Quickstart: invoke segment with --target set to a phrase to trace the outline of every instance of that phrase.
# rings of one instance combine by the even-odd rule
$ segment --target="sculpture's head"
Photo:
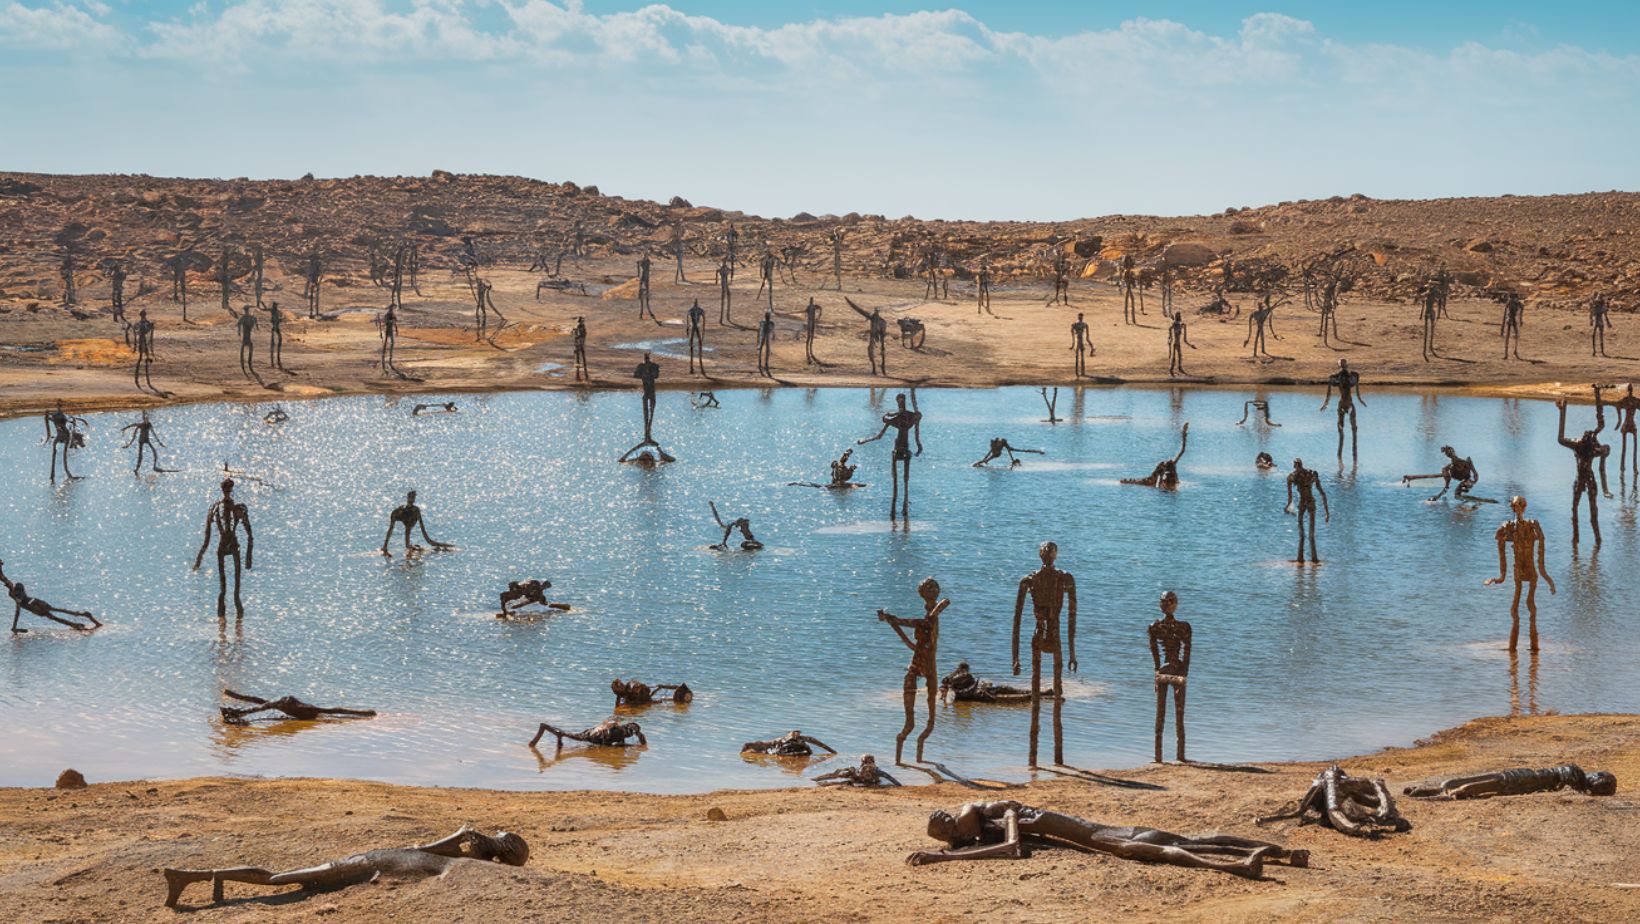
[[[230,478],[223,480],[220,485],[222,493],[226,497],[231,495],[236,483]]]
[[[641,735],[640,725],[635,722],[622,723],[618,726],[625,737],[637,737]]]
[[[529,858],[529,849],[527,844],[521,836],[510,832],[500,831],[494,839],[498,851],[495,859],[499,862],[514,866],[524,866]]]
[[[1440,448],[1441,452],[1449,457],[1456,458],[1455,449],[1449,445],[1445,445]]]
[[[863,754],[860,759],[860,764],[862,768],[875,768],[876,763],[874,755],[868,754]]]
[[[940,586],[936,579],[932,577],[928,577],[919,583],[917,590],[919,594],[927,604],[932,604],[940,592]]]
[[[802,737],[802,732],[796,728],[784,735],[781,740],[790,741],[796,741]]]
[[[1586,773],[1589,794],[1602,796],[1615,794],[1616,790],[1616,777],[1609,772],[1601,771]]]
[[[1517,495],[1511,497],[1509,503],[1511,510],[1518,515],[1524,512],[1527,506],[1527,500],[1522,496]]]
[[[1301,458],[1294,457],[1296,458],[1293,461],[1293,468],[1296,472],[1303,469],[1303,462]]]
[[[1056,543],[1049,541],[1041,544],[1039,548],[1039,555],[1044,565],[1049,566],[1053,565],[1057,557],[1058,551]]]
[[[1084,313],[1078,312],[1077,317],[1079,322],[1083,321],[1084,317]]]
[[[959,662],[956,668],[956,672],[961,673],[968,673],[970,670],[970,665],[966,662]]]
[[[1347,359],[1339,359],[1338,366],[1341,371],[1348,371],[1348,366]]]
[[[927,827],[927,834],[933,839],[954,845],[957,839],[957,823],[955,817],[943,810],[935,810],[930,814]]]
[[[418,493],[414,490],[409,490],[406,495],[407,503],[414,504]]]
[[[896,401],[899,409],[903,411],[906,405],[906,397],[903,393],[896,395]]]
[[[630,688],[627,682],[618,678],[611,681],[610,687],[612,692],[618,697],[626,695]]]
[[[1162,594],[1159,601],[1160,608],[1165,615],[1171,616],[1176,612],[1178,605],[1178,598],[1175,592],[1169,590]]]

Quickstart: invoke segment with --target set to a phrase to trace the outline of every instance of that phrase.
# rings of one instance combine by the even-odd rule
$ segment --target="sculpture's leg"
[[[899,469],[897,461],[891,460],[891,492],[890,515],[892,521],[896,518],[899,495]]]
[[[241,557],[237,549],[233,552],[234,572],[234,600],[237,618],[242,618],[244,614],[244,608],[241,597]]]
[[[226,554],[219,548],[217,555],[217,569],[219,577],[219,592],[217,610],[219,619],[225,619],[225,610],[227,587],[227,579],[225,566]]]
[[[1521,600],[1523,587],[1523,581],[1517,576],[1515,584],[1515,589],[1511,606],[1511,627],[1508,648],[1511,653],[1517,651],[1519,630],[1519,608]]]
[[[938,681],[932,672],[922,676],[926,693],[928,709],[928,719],[927,724],[922,733],[918,736],[916,759],[920,764],[924,758],[924,745],[934,729],[936,718],[935,707],[938,694]]]
[[[1297,515],[1298,547],[1296,562],[1301,564],[1304,560],[1305,546],[1305,539],[1304,524],[1305,508],[1301,506]]]
[[[915,726],[916,684],[918,675],[908,671],[905,677],[903,687],[903,701],[905,716],[905,721],[901,730],[896,737],[896,744],[895,761],[897,765],[902,764],[903,744]],[[919,738],[919,748],[921,743]],[[921,757],[919,753],[919,762]]]
[[[1312,563],[1319,563],[1318,550],[1315,531],[1316,529],[1316,512],[1313,505],[1309,512],[1309,533],[1310,559]]]
[[[1158,681],[1155,682],[1156,702],[1154,746],[1154,762],[1163,763],[1163,749],[1162,744],[1165,719],[1166,691],[1166,684]]]
[[[1588,499],[1591,529],[1594,536],[1594,545],[1597,549],[1602,543],[1598,519],[1598,510],[1597,503],[1598,493],[1591,484],[1588,494]],[[66,470],[66,453],[65,455],[65,472]]]
[[[1176,760],[1182,763],[1186,761],[1185,750],[1185,716],[1186,686],[1182,684],[1174,684],[1174,709],[1176,736]]]
[[[1338,442],[1337,455],[1340,460],[1342,457],[1342,451],[1344,443],[1344,412],[1340,409],[1337,422]]]
[[[909,520],[909,492],[910,472],[911,460],[908,458],[903,461],[903,490],[901,498],[901,519]],[[1598,527],[1596,530],[1598,543]],[[1593,501],[1591,494],[1591,505]]]
[[[1055,755],[1054,760],[1056,765],[1064,765],[1063,746],[1062,712],[1063,700],[1062,667],[1063,661],[1060,647],[1056,646],[1053,652],[1053,667],[1054,671],[1052,693],[1053,726]]]
[[[1529,616],[1529,639],[1530,651],[1535,655],[1539,650],[1539,643],[1537,627],[1537,609],[1535,603],[1535,594],[1537,582],[1534,578],[1529,584],[1527,589],[1526,600]],[[1518,630],[1518,618],[1517,620],[1517,632]],[[1513,638],[1511,650],[1513,650]]]
[[[1575,548],[1579,543],[1579,506],[1584,488],[1581,478],[1574,485],[1574,493],[1571,512],[1572,520],[1572,544]]]
[[[1030,705],[1029,752],[1028,767],[1037,768],[1037,760],[1041,702],[1041,649],[1033,639],[1032,653]]]

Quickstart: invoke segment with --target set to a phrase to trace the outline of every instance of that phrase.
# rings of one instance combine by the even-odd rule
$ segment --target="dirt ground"
[[[719,326],[716,285],[672,283],[657,270],[653,301],[659,321],[639,319],[636,300],[548,292],[535,299],[535,274],[499,269],[486,272],[507,325],[492,341],[474,340],[470,297],[462,280],[443,274],[423,282],[424,297],[407,296],[396,352],[399,377],[378,369],[379,335],[374,321],[386,299],[380,290],[349,289],[323,306],[338,319],[318,322],[291,314],[285,323],[284,370],[267,369],[267,321],[255,334],[255,379],[240,373],[234,323],[214,305],[193,305],[186,325],[174,304],[153,297],[146,302],[157,328],[153,379],[166,398],[137,390],[121,326],[101,314],[79,322],[59,310],[11,311],[0,318],[0,414],[36,413],[60,398],[81,411],[209,400],[279,401],[369,392],[400,393],[575,387],[569,331],[579,315],[588,319],[590,387],[631,387],[640,350],[618,345],[683,337],[683,316],[695,298],[707,309],[708,373],[690,376],[685,361],[660,357],[662,387],[682,389],[737,387],[1075,385],[1069,331],[1077,312],[1086,312],[1095,349],[1082,384],[1182,383],[1194,386],[1278,386],[1322,383],[1343,357],[1361,374],[1369,406],[1373,389],[1388,386],[1462,387],[1487,393],[1591,398],[1588,382],[1625,381],[1640,370],[1640,328],[1630,315],[1615,316],[1606,359],[1591,359],[1586,314],[1573,308],[1528,308],[1520,360],[1504,360],[1498,333],[1499,307],[1488,301],[1456,301],[1437,331],[1441,358],[1426,363],[1420,354],[1421,323],[1410,305],[1347,300],[1338,313],[1343,343],[1323,346],[1317,332],[1318,316],[1294,305],[1277,310],[1270,358],[1251,359],[1246,317],[1225,321],[1198,317],[1193,308],[1208,301],[1205,293],[1181,292],[1177,302],[1188,309],[1187,378],[1167,376],[1166,322],[1153,296],[1138,326],[1123,324],[1119,290],[1103,282],[1075,282],[1071,307],[1045,307],[1046,289],[1032,284],[1002,288],[993,299],[994,316],[978,314],[970,294],[953,287],[950,301],[923,301],[921,280],[845,279],[843,292],[781,285],[776,288],[772,378],[755,372],[756,323],[766,302],[755,298],[755,278],[743,273],[735,284],[733,327]],[[887,376],[872,376],[865,354],[865,321],[845,304],[844,296],[866,309],[880,308],[890,321]],[[825,365],[804,367],[802,310],[812,296],[824,309],[814,352]],[[625,282],[630,264],[606,257],[575,268],[577,278]],[[926,342],[917,350],[900,345],[894,320],[913,317],[926,325]],[[709,263],[689,266],[691,278],[710,278]],[[300,280],[284,279],[287,312]]]
[[[1167,764],[1110,774],[1064,768],[1023,787],[973,781],[869,792],[807,789],[672,796],[613,793],[535,793],[409,788],[352,781],[207,779],[96,784],[85,790],[0,789],[0,914],[7,920],[41,922],[174,920],[177,913],[199,921],[499,921],[564,920],[673,921],[970,920],[1401,921],[1550,920],[1615,922],[1640,913],[1640,715],[1577,715],[1480,719],[1407,749],[1393,749],[1344,761],[1352,774],[1384,777],[1394,790],[1416,781],[1513,766],[1548,766],[1568,761],[1616,773],[1620,792],[1604,799],[1566,792],[1461,803],[1400,800],[1413,830],[1371,842],[1288,821],[1258,828],[1251,819],[1300,796],[1323,763],[1236,767]],[[1112,824],[1142,824],[1185,833],[1226,832],[1311,850],[1311,868],[1268,867],[1265,881],[1249,881],[1218,873],[1135,863],[1063,849],[1042,849],[1029,858],[907,867],[907,853],[937,846],[922,833],[929,810],[994,798],[1011,799]],[[467,824],[518,832],[532,845],[525,868],[465,862],[441,878],[378,883],[316,894],[229,884],[226,903],[211,906],[209,885],[192,885],[178,913],[163,908],[162,866],[302,866],[372,848],[427,841]],[[706,820],[715,807],[727,820]]]

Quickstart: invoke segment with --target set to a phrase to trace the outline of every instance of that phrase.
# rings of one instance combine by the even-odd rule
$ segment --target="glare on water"
[[[114,433],[135,414],[91,414],[91,446],[72,460],[85,480],[51,487],[39,419],[0,423],[0,553],[9,575],[52,604],[94,610],[109,627],[86,637],[35,620],[0,653],[0,713],[9,732],[0,785],[39,784],[70,764],[97,780],[218,773],[348,776],[418,784],[679,791],[790,784],[825,767],[741,759],[739,744],[799,727],[844,752],[892,754],[908,652],[874,612],[918,615],[917,580],[934,574],[951,600],[939,636],[941,672],[966,659],[981,678],[1011,682],[1010,623],[1019,578],[1037,566],[1036,545],[1052,538],[1079,584],[1078,672],[1064,707],[1068,760],[1081,767],[1120,767],[1150,758],[1154,701],[1145,632],[1161,589],[1176,589],[1195,641],[1187,719],[1192,757],[1219,762],[1337,756],[1402,742],[1480,714],[1522,709],[1640,709],[1632,578],[1636,562],[1635,496],[1602,502],[1605,548],[1573,559],[1569,543],[1570,453],[1554,443],[1555,408],[1534,402],[1369,391],[1358,466],[1338,466],[1332,416],[1311,392],[1271,392],[1278,429],[1235,425],[1247,395],[1230,391],[1065,390],[1052,427],[1035,390],[920,391],[926,452],[913,463],[910,528],[888,528],[889,439],[856,450],[864,490],[828,492],[786,484],[827,479],[829,459],[877,429],[893,392],[790,390],[721,392],[722,409],[693,411],[683,393],[661,394],[656,435],[680,461],[652,473],[613,463],[642,433],[635,393],[546,393],[458,396],[460,414],[411,417],[414,399],[350,398],[291,405],[287,424],[264,425],[265,406],[189,406],[153,412],[172,474],[133,478]],[[1523,651],[1517,679],[1505,654],[1510,590],[1480,586],[1498,567],[1493,535],[1507,508],[1423,502],[1440,482],[1400,487],[1400,474],[1439,470],[1443,442],[1476,460],[1485,497],[1525,493],[1545,529],[1558,596],[1539,592],[1544,649],[1534,676]],[[1024,779],[1027,708],[941,706],[927,756],[969,777]],[[238,470],[257,536],[243,627],[216,622],[214,557],[190,574],[223,462]],[[533,753],[524,746],[540,721],[581,729],[610,714],[614,676],[691,684],[696,701],[637,712],[651,745],[643,751]],[[375,720],[224,727],[215,712],[221,688],[380,710]],[[1323,566],[1293,568],[1294,519],[1283,515],[1285,469],[1296,454],[1321,472],[1334,516],[1318,529]],[[409,560],[378,555],[388,512],[414,487],[433,535],[459,549]],[[528,621],[495,620],[496,595],[510,580],[542,576],[573,610]],[[1175,453],[1182,422],[1193,424],[1177,493],[1117,484]],[[729,517],[748,515],[764,552],[718,552],[708,500]],[[971,469],[994,435],[1035,450],[1016,471]],[[1251,463],[1267,449],[1282,468],[1263,475]],[[1592,409],[1572,409],[1574,430],[1592,426]]]

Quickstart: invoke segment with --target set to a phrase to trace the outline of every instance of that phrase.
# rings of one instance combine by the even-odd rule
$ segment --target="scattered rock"
[[[668,201],[668,206],[672,208],[692,208],[692,204],[686,199],[680,196],[674,196]]]
[[[709,809],[706,816],[708,821],[727,821],[728,817],[724,810],[719,807],[714,806]]]
[[[1477,238],[1470,241],[1463,246],[1465,250],[1472,253],[1492,253],[1495,249],[1495,245],[1484,239]]]
[[[1166,246],[1162,255],[1164,262],[1173,267],[1202,267],[1210,264],[1217,259],[1218,254],[1206,244],[1197,242],[1177,242]]]
[[[79,771],[70,768],[64,770],[56,779],[54,786],[58,790],[84,789],[88,785],[84,777]]]

